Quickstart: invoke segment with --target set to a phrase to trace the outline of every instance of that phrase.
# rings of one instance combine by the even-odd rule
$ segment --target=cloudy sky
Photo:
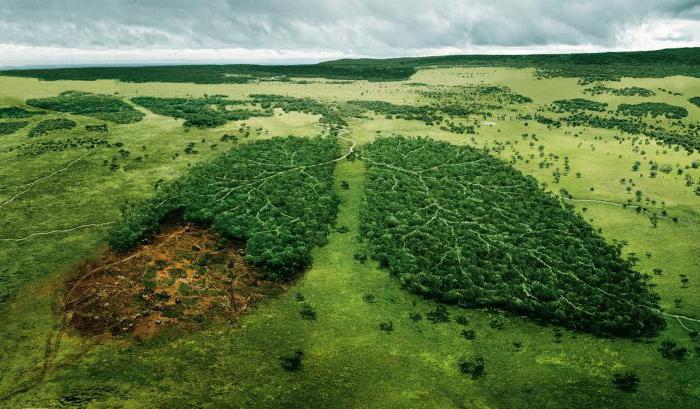
[[[306,62],[358,56],[377,57],[478,53],[582,52],[606,50],[643,50],[673,47],[700,46],[700,0],[336,0],[1,0],[0,5],[0,66],[174,63],[191,62],[248,62],[279,63]]]

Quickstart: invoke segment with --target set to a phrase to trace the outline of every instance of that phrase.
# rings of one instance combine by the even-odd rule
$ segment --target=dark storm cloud
[[[301,0],[292,1],[270,0],[145,1],[127,0],[94,1],[4,0],[0,6],[0,44],[20,46],[69,48],[85,50],[106,49],[207,49],[233,48],[287,50],[330,50],[344,54],[373,56],[407,54],[430,49],[467,49],[475,47],[544,47],[552,45],[591,46],[602,48],[629,48],[654,39],[691,42],[700,40],[700,0],[670,0],[666,1],[620,0],[561,1],[553,0],[418,0],[410,1],[388,0],[347,0],[343,1]]]

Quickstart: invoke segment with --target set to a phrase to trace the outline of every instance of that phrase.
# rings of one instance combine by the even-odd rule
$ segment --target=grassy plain
[[[561,342],[555,342],[555,328],[499,313],[448,307],[452,322],[434,324],[424,318],[437,304],[404,291],[394,279],[371,262],[361,263],[352,257],[363,245],[356,240],[364,170],[362,161],[341,161],[336,170],[336,189],[342,200],[337,225],[351,228],[347,233],[332,232],[327,245],[314,251],[313,265],[286,294],[263,302],[236,327],[215,323],[194,334],[174,332],[139,344],[125,339],[93,339],[65,333],[54,364],[42,371],[47,337],[56,331],[56,301],[62,285],[82,260],[101,255],[106,224],[117,219],[122,203],[149,196],[157,180],[175,178],[193,164],[219,154],[232,144],[218,140],[225,133],[241,134],[241,122],[232,122],[220,128],[184,130],[180,121],[148,113],[141,123],[111,126],[106,138],[130,151],[130,158],[121,158],[115,146],[87,150],[74,149],[21,158],[8,148],[25,143],[28,128],[0,139],[0,294],[8,297],[0,306],[0,395],[27,380],[38,379],[29,390],[0,399],[0,407],[254,407],[317,407],[612,408],[692,408],[700,406],[700,352],[694,352],[684,363],[663,359],[657,350],[660,340],[671,338],[693,350],[697,345],[678,321],[669,318],[667,330],[647,342],[600,338],[564,330]],[[25,99],[52,96],[66,90],[133,96],[195,96],[221,94],[235,99],[259,92],[336,101],[357,99],[382,100],[399,104],[422,104],[426,100],[414,91],[426,86],[481,84],[504,85],[534,101],[486,120],[477,117],[477,135],[454,134],[419,122],[373,116],[350,122],[347,137],[357,141],[360,149],[379,135],[426,136],[455,143],[491,147],[510,142],[497,156],[509,161],[515,150],[523,156],[539,154],[538,146],[560,158],[551,168],[539,168],[539,159],[515,161],[514,166],[546,183],[548,189],[570,191],[577,209],[609,240],[626,240],[625,252],[639,255],[638,270],[651,274],[665,312],[700,318],[700,283],[697,236],[700,231],[700,199],[685,182],[684,174],[700,179],[700,169],[687,168],[681,176],[674,171],[700,159],[700,155],[658,146],[652,141],[638,154],[628,140],[620,142],[613,137],[620,132],[588,128],[553,128],[515,118],[558,99],[581,97],[611,104],[653,101],[683,106],[690,112],[687,122],[700,122],[700,109],[686,100],[700,94],[700,78],[629,79],[604,84],[611,87],[640,86],[657,91],[656,97],[586,96],[574,78],[534,79],[532,69],[450,68],[421,70],[408,81],[385,83],[354,82],[346,85],[321,80],[300,84],[281,82],[200,85],[188,84],[56,81],[0,77],[0,105],[22,105]],[[240,142],[277,135],[318,135],[317,116],[277,112],[275,117],[243,120],[253,131]],[[637,189],[680,220],[661,219],[653,229],[648,216],[618,205],[633,197]],[[638,393],[626,393],[612,388],[612,373],[632,369],[642,378]],[[487,373],[477,381],[458,373],[458,358],[483,355]],[[298,348],[305,352],[300,372],[284,372],[278,360]],[[84,125],[99,122],[81,116],[50,114],[79,122],[76,129],[40,137],[46,139],[82,135]],[[301,319],[297,291],[318,311],[317,321]],[[648,161],[675,166],[673,172],[649,178]],[[455,317],[465,315],[477,339],[465,340]],[[568,156],[571,171],[556,184],[551,172]],[[116,155],[119,167],[115,172],[103,163]],[[636,185],[630,194],[619,179],[632,179]],[[393,321],[393,332],[379,331],[379,323]],[[505,323],[500,331],[488,325],[495,317]],[[184,154],[187,143],[195,143],[197,154]],[[689,277],[688,288],[681,288],[680,274]],[[659,92],[658,88],[682,92],[682,96]],[[537,134],[534,146],[522,134]],[[362,301],[367,293],[375,296],[373,304]],[[409,319],[412,313],[422,313],[423,321]],[[634,161],[642,162],[640,171],[632,172]],[[663,268],[663,275],[652,275],[653,268]],[[700,329],[700,324],[685,321],[684,325]],[[342,180],[349,182],[349,190],[339,187]]]

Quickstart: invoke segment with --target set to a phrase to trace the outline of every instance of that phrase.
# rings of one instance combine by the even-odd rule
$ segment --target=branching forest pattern
[[[510,166],[473,148],[429,140],[397,137],[380,139],[365,148],[362,156],[368,167],[364,204],[361,214],[362,234],[374,257],[412,291],[441,301],[469,306],[494,307],[569,327],[601,334],[636,336],[654,333],[665,325],[658,308],[658,299],[640,273],[634,271],[630,263],[620,257],[620,247],[609,244],[567,205],[540,190],[535,179],[524,175]]]
[[[140,239],[159,230],[161,221],[174,213],[180,213],[185,221],[211,225],[223,237],[246,241],[246,261],[266,271],[271,278],[286,278],[311,264],[311,248],[325,243],[330,226],[334,222],[339,202],[332,188],[335,163],[344,157],[336,138],[321,138],[277,137],[269,140],[254,142],[232,150],[213,160],[195,167],[181,178],[160,187],[153,199],[126,208],[121,219],[108,233],[108,241],[113,249],[120,251],[128,250],[138,244]]]

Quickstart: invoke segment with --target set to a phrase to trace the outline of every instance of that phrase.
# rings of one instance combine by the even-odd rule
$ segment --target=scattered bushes
[[[568,206],[542,191],[534,178],[525,176],[507,164],[469,147],[459,147],[429,139],[381,138],[364,149],[363,157],[369,167],[361,216],[361,232],[377,260],[412,291],[441,301],[468,306],[496,307],[542,320],[598,334],[613,334],[631,336],[654,333],[666,324],[658,312],[658,297],[651,292],[642,275],[632,269],[632,264],[621,258],[620,246],[610,245]]]
[[[63,130],[69,130],[75,128],[78,124],[70,119],[58,118],[56,119],[48,119],[41,121],[34,126],[28,133],[28,137],[31,138],[37,137],[54,131]]]
[[[50,152],[60,152],[72,149],[94,149],[98,147],[108,145],[107,139],[88,136],[82,136],[63,139],[52,139],[43,141],[39,141],[21,145],[12,150],[17,150],[17,155],[21,157],[32,156],[38,156]]]
[[[263,111],[255,109],[242,108],[230,109],[230,107],[245,104],[240,101],[232,101],[219,96],[206,96],[202,98],[174,98],[140,97],[131,98],[133,102],[148,109],[156,114],[185,119],[184,126],[188,127],[211,128],[221,126],[230,121],[248,119],[252,117],[262,117],[271,116],[272,112],[268,110]]]
[[[144,114],[135,109],[130,105],[118,98],[113,96],[87,93],[78,91],[65,91],[56,97],[37,99],[30,99],[26,101],[28,105],[43,109],[86,116],[120,124],[126,124],[140,121],[144,116]]]
[[[685,108],[664,103],[652,102],[645,102],[647,103],[633,104],[620,104],[617,109],[618,113],[625,115],[641,117],[649,115],[653,117],[662,116],[671,119],[681,119],[688,116],[688,112]]]
[[[428,320],[434,323],[441,323],[450,322],[449,313],[444,305],[438,305],[435,310],[429,311],[426,315]]]
[[[670,145],[678,145],[690,152],[696,150],[700,150],[700,131],[698,128],[687,130],[680,132],[670,130],[660,127],[653,127],[648,125],[639,119],[632,119],[597,116],[581,112],[577,112],[563,119],[568,125],[575,127],[580,126],[589,126],[597,128],[611,129],[615,129],[632,134],[642,134],[655,139],[662,143]]]
[[[175,212],[181,213],[184,220],[211,225],[220,235],[246,241],[246,261],[266,271],[271,278],[286,278],[311,264],[311,248],[324,243],[337,211],[338,199],[334,193],[332,180],[334,167],[340,148],[336,138],[321,138],[278,137],[267,140],[258,141],[235,148],[213,160],[194,167],[186,174],[174,182],[162,184],[152,199],[124,209],[121,219],[108,233],[108,242],[114,250],[123,251],[133,247],[144,237],[157,230],[165,217]]]

